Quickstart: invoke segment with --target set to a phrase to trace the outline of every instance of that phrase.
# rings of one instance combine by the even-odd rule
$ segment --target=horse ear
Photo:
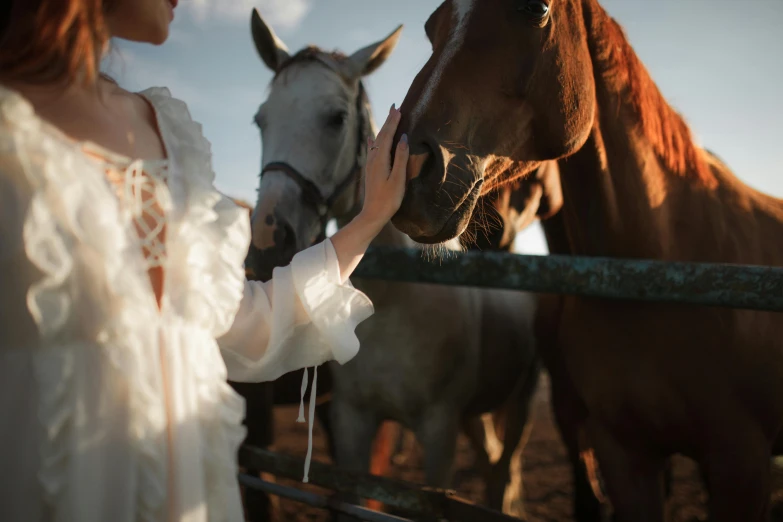
[[[272,71],[277,72],[282,64],[291,57],[286,46],[275,34],[271,28],[266,24],[258,13],[257,9],[253,8],[251,16],[251,31],[256,50],[263,61]]]
[[[352,77],[357,78],[371,74],[383,64],[388,58],[396,46],[404,25],[400,25],[388,36],[385,39],[367,46],[357,51],[351,55],[347,62],[350,69],[349,73]]]

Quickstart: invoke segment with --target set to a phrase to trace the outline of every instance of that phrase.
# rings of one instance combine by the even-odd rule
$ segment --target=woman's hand
[[[394,155],[394,165],[390,165],[392,140],[399,124],[401,116],[399,111],[392,105],[389,115],[374,142],[370,139],[364,178],[364,205],[357,219],[362,219],[375,224],[379,231],[392,217],[399,210],[405,191],[405,171],[410,153],[408,145],[408,136],[403,133]]]
[[[388,116],[375,141],[370,143],[365,171],[365,196],[363,208],[351,222],[332,236],[331,240],[337,256],[343,282],[347,280],[361,259],[369,245],[400,207],[404,195],[406,179],[406,170],[409,153],[407,136],[403,135],[396,149],[393,164],[390,166],[392,141],[401,117],[400,113],[393,105]]]

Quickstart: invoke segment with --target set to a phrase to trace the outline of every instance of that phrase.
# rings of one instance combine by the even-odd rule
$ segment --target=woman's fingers
[[[375,140],[375,146],[378,147],[377,152],[385,157],[390,157],[392,139],[399,123],[401,116],[400,112],[392,104],[392,107],[386,121],[380,130]]]
[[[396,148],[395,155],[392,168],[390,173],[389,178],[396,182],[401,178],[406,179],[406,171],[409,154],[409,148],[407,134],[403,134]]]

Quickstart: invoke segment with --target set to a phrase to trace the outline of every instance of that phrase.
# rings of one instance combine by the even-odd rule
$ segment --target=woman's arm
[[[403,135],[395,152],[394,165],[390,165],[392,139],[401,118],[400,112],[393,105],[386,122],[380,131],[374,143],[370,142],[365,178],[365,197],[362,211],[354,220],[334,234],[331,239],[337,254],[342,280],[346,281],[354,271],[372,241],[400,207],[404,195],[407,163],[409,155],[407,136]]]

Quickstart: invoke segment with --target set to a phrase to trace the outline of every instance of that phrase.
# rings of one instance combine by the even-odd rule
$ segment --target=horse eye
[[[347,119],[347,112],[343,111],[339,111],[330,115],[327,122],[330,127],[341,128],[345,123]]]
[[[533,18],[538,20],[542,19],[548,15],[550,9],[548,3],[542,0],[527,0],[518,10]]]

